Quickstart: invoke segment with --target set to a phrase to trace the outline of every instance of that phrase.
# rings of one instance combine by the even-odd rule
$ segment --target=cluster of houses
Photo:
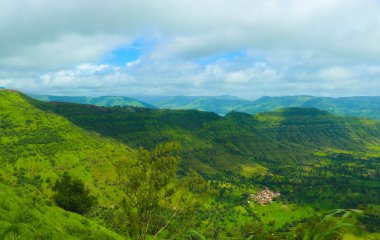
[[[273,199],[280,196],[280,194],[281,193],[272,191],[267,188],[263,190],[258,192],[255,194],[250,194],[249,197],[248,204],[252,201],[253,201],[263,206],[264,205],[271,204]]]

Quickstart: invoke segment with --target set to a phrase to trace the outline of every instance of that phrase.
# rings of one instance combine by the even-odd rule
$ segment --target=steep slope
[[[51,205],[44,199],[38,199],[30,197],[23,188],[6,185],[0,182],[0,239],[46,239],[52,240],[71,239],[90,239],[95,240],[102,239],[106,240],[117,239],[124,239],[124,238],[100,225],[95,221],[75,213],[67,212],[60,208]]]
[[[105,196],[109,194],[101,190],[103,185],[113,177],[112,174],[108,174],[104,169],[113,172],[112,160],[127,156],[131,151],[127,147],[112,140],[103,138],[93,133],[88,132],[81,129],[62,117],[56,115],[51,113],[47,113],[31,105],[20,93],[7,91],[0,91],[0,134],[1,138],[0,147],[0,164],[1,162],[0,178],[11,184],[24,183],[35,183],[39,185],[45,194],[49,195],[48,182],[53,181],[57,178],[57,174],[67,171],[85,180],[87,185],[99,196],[101,202],[106,200]],[[95,178],[99,181],[95,184]]]
[[[0,90],[0,186],[1,190],[0,201],[0,234],[7,229],[25,239],[42,239],[34,234],[47,233],[50,239],[77,239],[86,235],[91,239],[118,239],[118,235],[109,231],[92,221],[78,215],[68,213],[56,207],[51,207],[52,186],[59,175],[66,171],[84,181],[86,186],[97,199],[100,206],[107,207],[120,201],[118,193],[110,183],[115,182],[115,171],[112,162],[118,159],[127,157],[131,154],[132,150],[113,140],[102,137],[97,134],[86,131],[76,126],[66,119],[53,113],[48,113],[35,107],[20,93],[6,90]],[[49,218],[43,217],[45,213]],[[36,231],[32,229],[39,229],[42,231]]]
[[[283,97],[263,97],[257,100],[242,106],[236,107],[234,110],[249,113],[254,113],[277,110],[278,109],[290,107],[303,107],[316,108],[340,115],[368,117],[369,118],[380,120],[380,97],[347,97],[335,98],[323,97],[301,96],[287,96]]]
[[[153,109],[158,108],[152,105],[138,100],[133,98],[118,96],[104,96],[100,97],[68,96],[59,96],[39,95],[29,95],[36,99],[41,101],[52,102],[66,102],[73,103],[88,104],[92,104],[98,106],[130,106],[134,107],[151,108]]]

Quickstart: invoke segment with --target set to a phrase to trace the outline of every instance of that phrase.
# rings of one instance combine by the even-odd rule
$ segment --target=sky
[[[112,95],[132,96],[141,95],[191,95],[195,96],[230,95],[251,99],[263,96],[307,95],[340,97],[349,96],[380,95],[380,0],[183,0],[68,0],[62,1],[40,0],[1,0],[0,5],[0,86],[36,94],[65,95],[85,95],[89,96]]]

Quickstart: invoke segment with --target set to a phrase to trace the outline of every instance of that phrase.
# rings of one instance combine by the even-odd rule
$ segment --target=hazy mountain
[[[100,97],[80,97],[58,96],[30,95],[34,98],[43,101],[67,102],[85,104],[91,104],[99,106],[128,106],[148,108],[174,109],[181,110],[198,110],[202,111],[213,112],[219,115],[223,116],[232,111],[242,112],[251,114],[255,113],[278,110],[282,108],[297,107],[315,108],[327,111],[334,114],[346,116],[357,116],[370,118],[380,120],[380,97],[362,96],[364,97],[344,97],[340,98],[301,96],[267,97],[263,97],[253,101],[246,100],[231,96],[138,96],[134,98],[110,96]]]
[[[161,108],[166,109],[190,109],[204,111],[212,112],[216,113],[220,115],[224,115],[240,106],[243,106],[250,103],[250,101],[235,97],[231,96],[138,96],[137,98]]]
[[[191,109],[214,112],[220,115],[225,115],[233,110],[238,112],[253,113],[278,110],[278,109],[292,107],[304,107],[321,109],[338,115],[355,116],[367,117],[370,118],[380,120],[380,97],[348,97],[336,98],[324,97],[302,96],[267,97],[263,97],[253,101],[245,100],[239,98],[228,96],[197,97],[185,96],[168,97],[160,96],[153,97],[149,96],[144,97],[142,96],[137,98],[150,103],[161,108],[176,109]]]
[[[97,97],[75,96],[61,96],[41,95],[29,95],[36,99],[41,101],[52,102],[65,102],[85,104],[90,104],[100,106],[127,106],[147,108],[158,108],[152,105],[138,100],[133,98],[118,96],[105,96]]]
[[[380,97],[372,96],[374,97],[347,97],[335,98],[323,97],[301,96],[286,96],[284,97],[263,97],[257,100],[243,106],[236,107],[236,111],[251,113],[270,111],[282,108],[291,107],[310,107],[328,111],[335,114],[341,115],[366,117],[380,120]]]

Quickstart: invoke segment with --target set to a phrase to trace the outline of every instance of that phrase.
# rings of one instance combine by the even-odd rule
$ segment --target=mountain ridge
[[[42,95],[38,95],[30,94],[31,97],[41,101],[52,102],[67,102],[83,104],[90,104],[104,107],[107,106],[130,106],[135,107],[154,108],[158,108],[152,105],[138,100],[134,98],[127,97],[121,96],[103,96],[97,97],[75,96],[64,96]]]
[[[106,96],[94,98],[89,97],[43,96],[30,95],[39,100],[48,101],[69,102],[85,104],[92,104],[100,106],[127,106],[148,108],[157,109],[155,108],[181,110],[197,110],[216,113],[223,116],[232,111],[244,112],[249,114],[277,110],[282,108],[297,107],[318,108],[316,109],[325,110],[337,115],[367,117],[373,119],[380,120],[380,96],[374,96],[335,97],[318,97],[306,95],[284,96],[277,97],[265,96],[255,100],[248,100],[228,95],[216,96],[138,96],[134,98],[113,96]]]

